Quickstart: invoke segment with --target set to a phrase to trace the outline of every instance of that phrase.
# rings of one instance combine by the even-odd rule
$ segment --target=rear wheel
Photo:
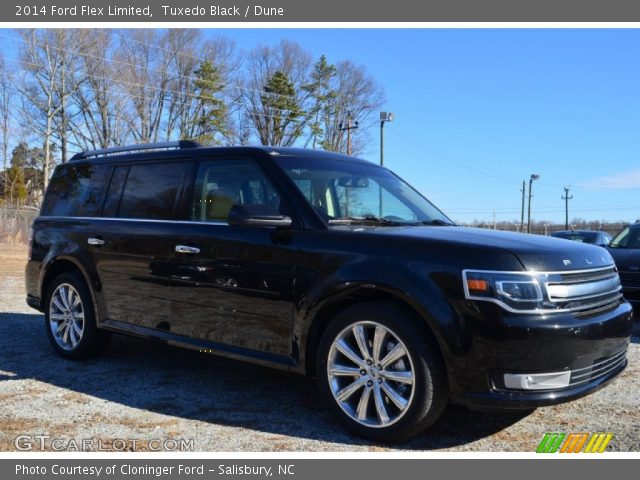
[[[45,323],[48,336],[56,352],[65,358],[76,359],[86,358],[101,353],[110,341],[110,333],[97,328],[93,302],[89,291],[83,278],[75,272],[67,272],[58,276],[51,282],[46,296]]]
[[[447,403],[448,392],[443,363],[435,340],[426,327],[422,328],[405,310],[387,302],[370,302],[355,305],[346,309],[331,322],[321,340],[317,365],[319,384],[325,398],[347,429],[360,436],[379,441],[399,441],[421,432],[438,419]]]

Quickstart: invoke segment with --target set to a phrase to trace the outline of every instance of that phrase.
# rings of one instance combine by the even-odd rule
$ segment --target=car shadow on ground
[[[350,445],[374,446],[374,444],[347,434],[322,404],[314,382],[301,376],[134,338],[115,335],[109,348],[102,356],[86,361],[68,361],[55,355],[45,333],[42,314],[4,313],[0,314],[0,369],[9,374],[0,376],[0,381],[31,379],[137,409],[221,425],[241,427],[258,431]],[[430,450],[460,446],[496,433],[523,419],[529,412],[507,413],[476,413],[461,407],[449,406],[441,419],[427,432],[394,447],[415,450]]]

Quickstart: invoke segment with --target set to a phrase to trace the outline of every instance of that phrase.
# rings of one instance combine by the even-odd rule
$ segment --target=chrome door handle
[[[183,245],[176,245],[174,250],[178,253],[196,254],[200,253],[200,249],[196,247],[194,247]]]
[[[90,237],[86,240],[89,245],[100,246],[105,244],[107,242],[106,241],[100,238]]]

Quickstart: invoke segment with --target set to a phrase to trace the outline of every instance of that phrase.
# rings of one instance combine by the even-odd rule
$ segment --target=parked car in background
[[[111,148],[80,153],[55,169],[39,217],[34,221],[26,277],[27,303],[44,313],[46,331],[56,352],[67,359],[82,359],[104,350],[112,331],[315,376],[327,404],[350,431],[370,439],[391,441],[417,434],[436,421],[449,401],[477,408],[527,409],[577,399],[607,385],[627,366],[626,354],[633,326],[632,307],[624,300],[613,259],[603,248],[541,236],[460,227],[393,172],[369,162],[323,151],[264,147],[204,148],[189,142]],[[68,366],[76,381],[82,383],[83,367]]]
[[[624,228],[621,232],[616,235],[607,248],[613,257],[618,268],[625,298],[633,305],[636,312],[640,314],[640,223],[635,223]]]
[[[600,246],[607,246],[611,240],[611,236],[607,233],[602,231],[586,230],[564,230],[553,232],[550,236],[557,238],[561,238],[579,242],[592,244]]]

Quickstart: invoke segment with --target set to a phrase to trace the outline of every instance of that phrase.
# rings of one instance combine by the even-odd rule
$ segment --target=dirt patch
[[[27,258],[28,250],[26,244],[19,244],[15,245],[4,243],[0,243],[0,275],[13,276],[22,276],[27,262]]]

